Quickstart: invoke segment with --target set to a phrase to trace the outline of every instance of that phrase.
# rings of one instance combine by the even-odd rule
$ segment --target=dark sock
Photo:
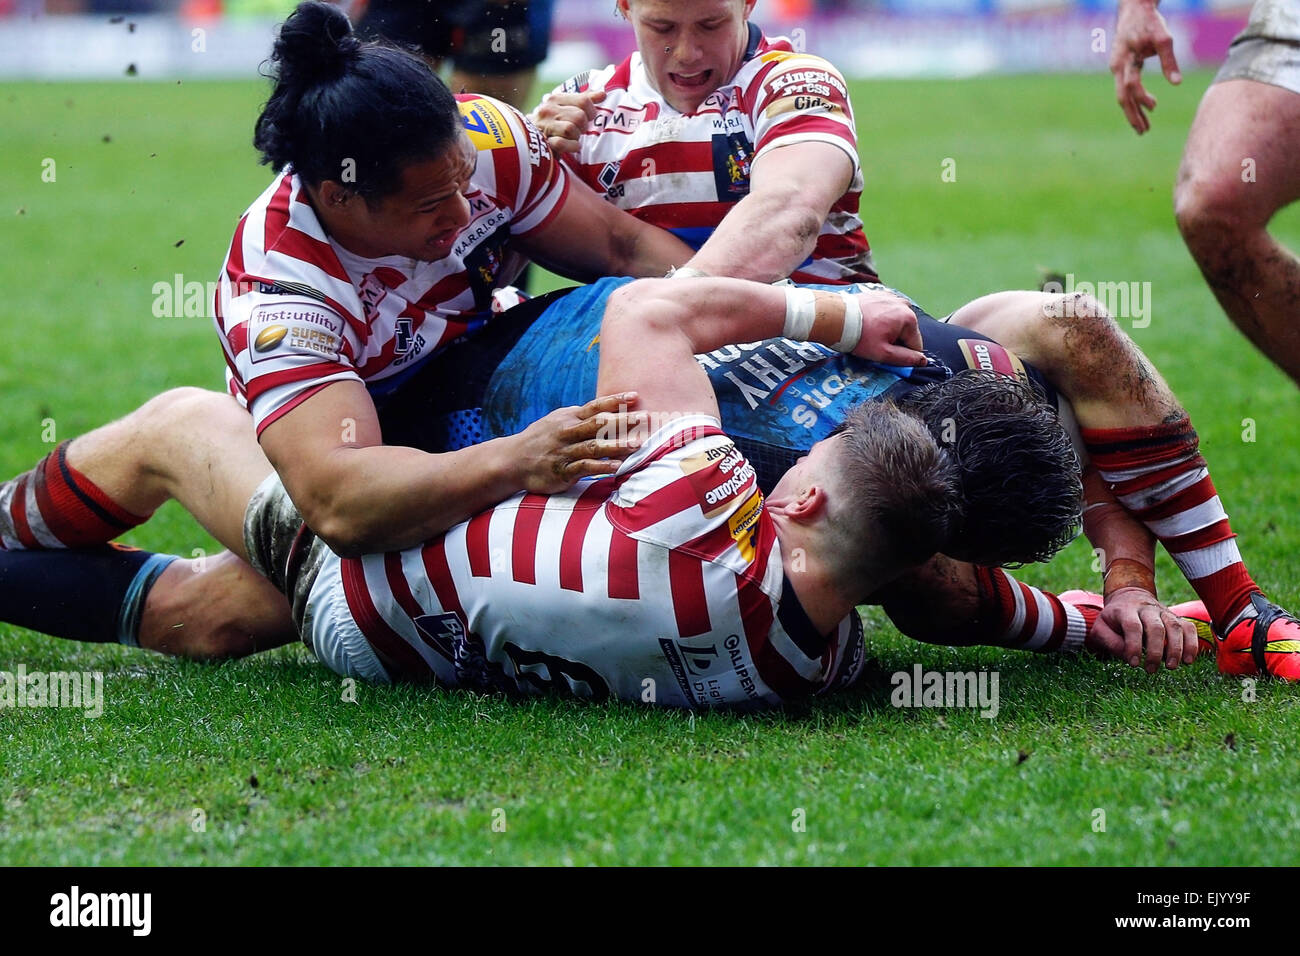
[[[137,634],[146,596],[160,573],[176,557],[115,545],[84,549],[25,551],[0,551],[0,620],[39,632],[76,641],[138,645]]]

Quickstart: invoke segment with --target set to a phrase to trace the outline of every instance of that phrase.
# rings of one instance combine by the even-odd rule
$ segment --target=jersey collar
[[[788,577],[783,577],[782,595],[778,604],[777,617],[785,631],[804,654],[811,659],[819,659],[824,655],[830,640],[830,636],[820,634],[803,608]]]

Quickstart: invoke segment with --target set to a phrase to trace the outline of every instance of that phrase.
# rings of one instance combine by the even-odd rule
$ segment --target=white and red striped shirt
[[[215,305],[216,325],[225,350],[229,391],[252,412],[258,433],[328,383],[357,379],[373,389],[394,388],[403,375],[448,343],[481,325],[490,309],[492,289],[514,278],[502,274],[508,237],[526,235],[548,224],[563,203],[570,179],[533,125],[510,106],[485,97],[457,96],[464,125],[479,154],[467,197],[472,215],[445,259],[425,262],[398,256],[369,260],[348,252],[326,234],[299,179],[290,169],[282,172],[240,219],[222,272]]]
[[[556,689],[598,699],[608,696],[685,707],[767,705],[849,684],[861,670],[864,649],[860,620],[851,614],[829,639],[816,634],[784,578],[779,543],[750,465],[712,417],[697,415],[675,420],[658,431],[612,475],[552,496],[522,494],[478,515],[422,547],[356,559],[327,558],[311,594],[341,588],[353,622],[393,678],[436,679],[444,685],[528,692]],[[338,627],[334,616],[308,611],[309,627]]]
[[[606,91],[595,118],[580,138],[578,152],[562,157],[584,182],[619,207],[652,224],[669,230],[695,248],[701,247],[734,204],[749,192],[751,163],[767,151],[795,143],[826,142],[842,148],[853,162],[854,175],[848,191],[833,204],[810,258],[791,275],[795,282],[844,283],[877,279],[858,209],[863,186],[852,111],[844,78],[827,60],[796,51],[787,38],[766,39],[752,23],[746,58],[733,78],[708,97],[696,113],[682,114],[668,104],[652,84],[638,52],[616,66],[575,76],[554,92]]]

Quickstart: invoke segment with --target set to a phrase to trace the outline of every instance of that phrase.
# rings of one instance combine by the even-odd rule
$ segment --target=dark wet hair
[[[831,526],[838,578],[849,588],[860,581],[865,585],[879,574],[897,572],[926,560],[945,546],[962,517],[959,472],[949,454],[939,446],[924,424],[887,400],[865,402],[850,409],[833,434],[844,437],[836,461],[839,474],[838,495],[832,501]]]
[[[278,171],[289,165],[305,182],[314,185],[329,179],[346,184],[368,200],[379,199],[400,189],[402,169],[411,161],[440,156],[457,141],[461,123],[455,98],[420,56],[399,47],[358,40],[345,14],[338,7],[322,2],[302,2],[282,25],[272,51],[274,89],[257,122],[253,141],[263,161]]]
[[[940,447],[946,449],[959,468],[964,515],[942,553],[977,564],[1010,566],[1046,560],[1075,537],[1081,518],[1082,494],[1079,460],[1054,408],[1035,384],[993,372],[965,369],[946,381],[914,390],[899,399],[900,408],[922,419]]]

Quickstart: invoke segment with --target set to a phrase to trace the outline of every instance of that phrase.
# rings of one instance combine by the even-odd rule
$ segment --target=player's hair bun
[[[282,26],[273,48],[271,60],[278,65],[277,80],[279,85],[303,89],[340,77],[357,57],[360,44],[346,15],[335,5],[308,0],[299,4]]]
[[[300,2],[282,26],[271,55],[274,88],[257,121],[253,141],[264,161],[278,171],[288,166],[309,186],[328,180],[346,182],[351,190],[369,199],[385,196],[400,188],[403,167],[411,161],[436,158],[455,145],[463,127],[455,98],[422,58],[410,50],[357,39],[346,16],[336,7],[322,2]]]

